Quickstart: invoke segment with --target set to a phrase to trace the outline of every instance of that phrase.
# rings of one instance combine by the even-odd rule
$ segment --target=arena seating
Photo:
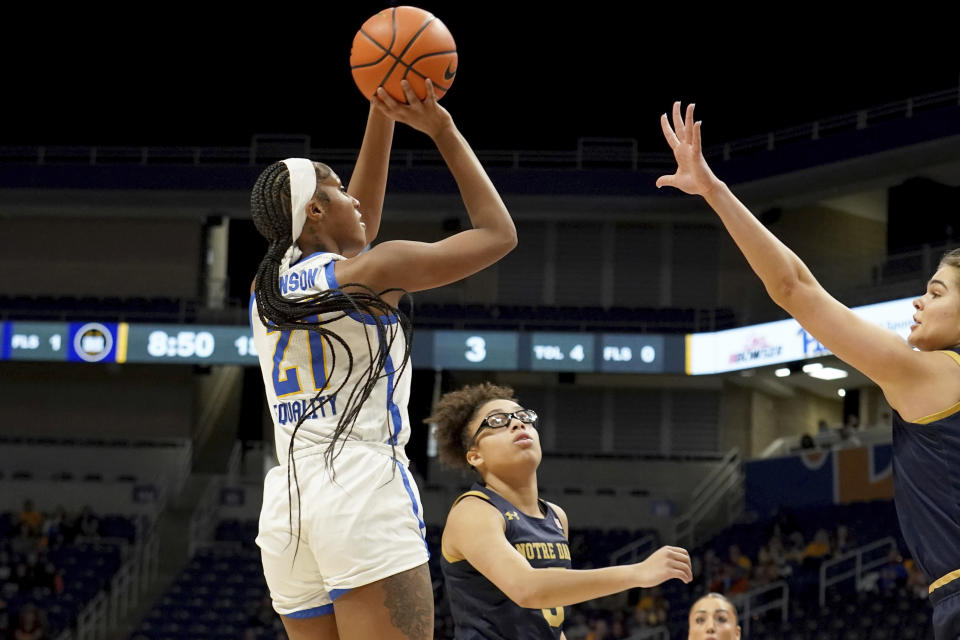
[[[94,533],[62,526],[58,534],[22,536],[18,525],[19,513],[11,511],[0,513],[0,565],[10,570],[0,582],[0,600],[4,604],[11,630],[16,628],[18,615],[22,609],[32,606],[38,610],[48,638],[56,638],[58,634],[74,625],[82,610],[107,588],[124,561],[126,549],[137,539],[137,524],[133,518],[114,514],[97,515],[98,525]]]

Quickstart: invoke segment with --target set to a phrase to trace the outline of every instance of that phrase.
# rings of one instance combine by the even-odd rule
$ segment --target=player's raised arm
[[[662,132],[676,159],[678,169],[674,174],[660,177],[656,183],[658,187],[670,186],[688,193],[702,196],[717,214],[755,273],[759,276],[772,300],[789,313],[812,335],[841,359],[865,374],[880,386],[893,406],[908,413],[914,412],[908,405],[915,403],[917,389],[930,386],[939,369],[937,365],[930,366],[929,354],[917,353],[895,333],[864,320],[827,293],[799,257],[762,225],[721,180],[716,177],[704,158],[701,148],[701,123],[694,121],[694,104],[688,105],[684,117],[678,102],[673,105],[672,125],[666,114],[661,116]]]
[[[361,149],[347,189],[359,202],[359,208],[364,223],[367,243],[372,242],[378,234],[384,202],[385,191],[394,129],[394,121],[371,103]]]
[[[404,83],[408,104],[403,106],[381,90],[378,94],[380,101],[378,108],[391,117],[429,135],[436,145],[458,185],[472,228],[437,242],[390,241],[379,245],[347,264],[337,265],[337,277],[342,282],[359,282],[377,291],[395,287],[410,291],[429,289],[457,281],[493,264],[517,245],[516,229],[508,211],[496,189],[469,145],[457,129],[449,113],[437,103],[432,84],[427,80],[427,98],[420,101],[408,84]]]

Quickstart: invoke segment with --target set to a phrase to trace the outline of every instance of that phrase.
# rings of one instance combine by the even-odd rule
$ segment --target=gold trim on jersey
[[[935,590],[947,584],[960,577],[960,569],[951,572],[934,581],[929,587],[929,593],[931,593]]]
[[[441,545],[441,552],[443,556],[447,561],[448,563],[452,564],[466,560],[463,558],[456,558],[448,554],[445,548]]]
[[[459,503],[463,498],[471,496],[481,498],[489,502],[490,502],[490,498],[485,493],[478,491],[467,491],[459,496],[454,502],[451,506],[451,509]]]
[[[489,497],[481,491],[472,490],[464,493],[457,497],[453,504],[451,506],[451,510],[463,499],[467,497],[477,497],[487,501],[487,502],[492,504]],[[441,543],[441,552],[444,558],[451,564],[465,560],[463,558],[456,558],[448,554]]]
[[[916,424],[929,424],[950,416],[960,411],[960,401],[958,403],[944,410],[913,421]]]
[[[912,422],[918,424],[928,424],[943,419],[960,411],[960,401],[958,403],[939,412],[918,419]],[[947,350],[939,350],[938,353],[942,353],[951,357],[960,366],[960,355],[953,351]]]
[[[957,364],[960,365],[960,354],[957,353],[951,350],[938,350],[939,353],[943,353],[949,356],[956,361]]]

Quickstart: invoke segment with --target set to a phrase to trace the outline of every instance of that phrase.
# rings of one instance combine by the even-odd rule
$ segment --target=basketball
[[[448,28],[430,12],[411,6],[400,6],[383,10],[367,20],[354,37],[350,58],[352,74],[356,84],[366,98],[372,99],[380,85],[396,100],[403,103],[407,102],[400,83],[405,78],[422,101],[426,95],[426,77],[431,79],[438,99],[448,91],[457,73],[458,60],[455,42]]]

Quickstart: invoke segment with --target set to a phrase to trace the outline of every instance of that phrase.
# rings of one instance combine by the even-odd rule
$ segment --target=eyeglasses
[[[525,424],[529,424],[535,427],[538,419],[537,413],[531,409],[519,409],[513,412],[500,412],[489,415],[482,420],[480,426],[474,434],[471,440],[471,444],[475,443],[478,436],[485,428],[494,429],[499,429],[508,426],[514,418]]]

